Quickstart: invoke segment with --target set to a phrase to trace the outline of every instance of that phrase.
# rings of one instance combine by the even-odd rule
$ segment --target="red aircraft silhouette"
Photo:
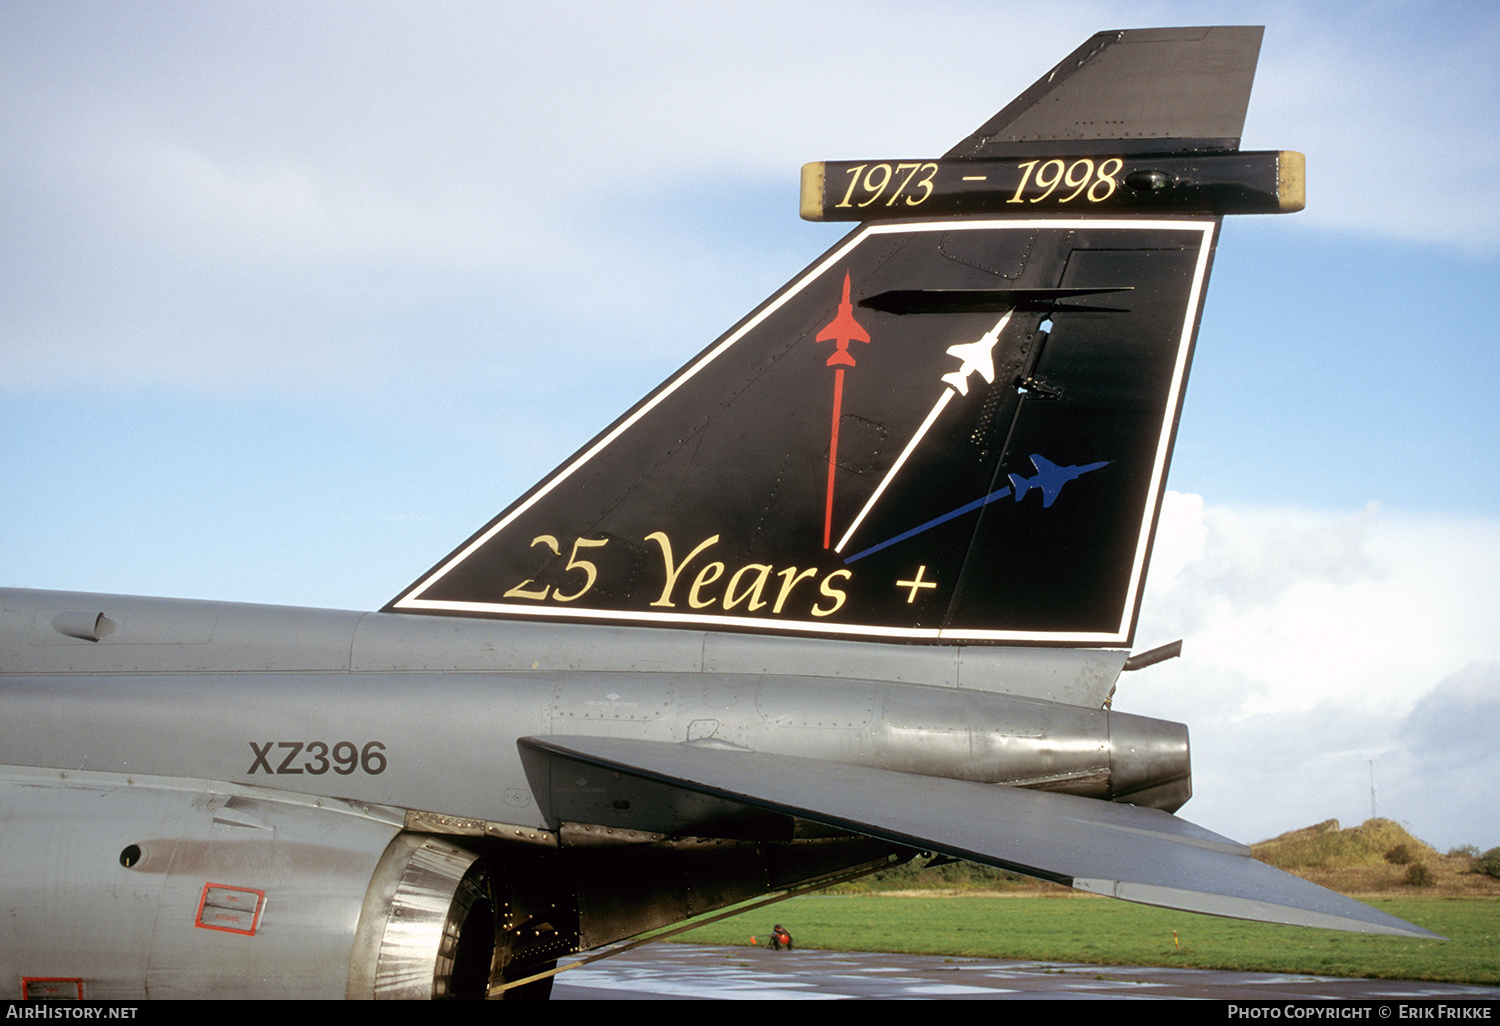
[[[835,341],[837,348],[825,363],[835,369],[831,433],[830,437],[823,548],[830,547],[842,395],[844,368],[856,366],[855,358],[847,351],[850,341],[870,342],[869,334],[854,319],[850,297],[850,274],[846,272],[841,299],[836,316],[816,337],[817,342]]]
[[[841,300],[836,317],[815,337],[818,342],[835,341],[837,348],[827,361],[827,366],[855,366],[856,361],[848,351],[850,341],[870,342],[869,334],[854,320],[850,295],[850,275],[846,272]]]

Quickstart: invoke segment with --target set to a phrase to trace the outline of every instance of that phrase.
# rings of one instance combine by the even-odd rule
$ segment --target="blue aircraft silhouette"
[[[1084,474],[1108,465],[1108,461],[1098,462],[1082,466],[1074,465],[1061,468],[1038,454],[1032,454],[1030,458],[1037,472],[1035,476],[1026,478],[1014,473],[1008,475],[1014,490],[1014,498],[1018,503],[1030,488],[1035,487],[1042,492],[1044,508],[1051,506],[1065,484]]]

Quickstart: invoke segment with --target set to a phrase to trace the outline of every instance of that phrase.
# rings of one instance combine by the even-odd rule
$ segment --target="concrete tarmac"
[[[707,999],[734,1000],[940,999],[1199,999],[1254,1002],[1338,1000],[1370,1002],[1446,1002],[1500,1004],[1500,988],[1401,981],[1332,978],[1306,974],[1278,974],[892,954],[806,950],[779,952],[753,947],[719,947],[664,943],[647,945],[559,974],[553,987],[553,1000]]]

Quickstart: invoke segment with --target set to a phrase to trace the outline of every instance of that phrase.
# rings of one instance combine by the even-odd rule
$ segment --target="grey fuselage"
[[[1128,653],[1113,650],[906,646],[638,628],[558,625],[10,590],[0,592],[0,683],[12,728],[0,743],[0,765],[217,780],[549,830],[531,799],[514,742],[528,735],[587,734],[678,742],[712,739],[757,750],[966,779],[1018,783],[1108,798],[1112,729],[1163,731],[1102,708]],[[97,641],[62,633],[70,624],[94,624],[106,624]]]
[[[989,783],[1006,783],[1174,809],[1190,794],[1186,728],[1103,708],[1127,653],[1113,650],[905,646],[738,634],[352,612],[5,589],[0,592],[0,694],[8,726],[0,740],[0,900],[0,996],[432,997],[461,991],[451,937],[492,937],[468,991],[528,973],[560,956],[889,854],[889,845],[669,789],[662,800],[632,802],[570,777],[564,802],[518,744],[520,738],[585,735],[727,748]],[[466,894],[483,894],[485,913],[471,915]]]

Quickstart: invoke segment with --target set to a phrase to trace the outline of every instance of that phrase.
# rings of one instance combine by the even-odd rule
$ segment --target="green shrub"
[[[1424,863],[1415,862],[1410,865],[1403,881],[1406,885],[1416,887],[1430,887],[1435,885],[1436,881],[1434,874]]]
[[[1487,851],[1475,859],[1471,866],[1471,872],[1482,873],[1493,877],[1500,878],[1500,846]]]
[[[1388,850],[1384,856],[1385,860],[1396,865],[1406,865],[1414,863],[1414,857],[1408,845],[1403,843],[1395,846]]]

